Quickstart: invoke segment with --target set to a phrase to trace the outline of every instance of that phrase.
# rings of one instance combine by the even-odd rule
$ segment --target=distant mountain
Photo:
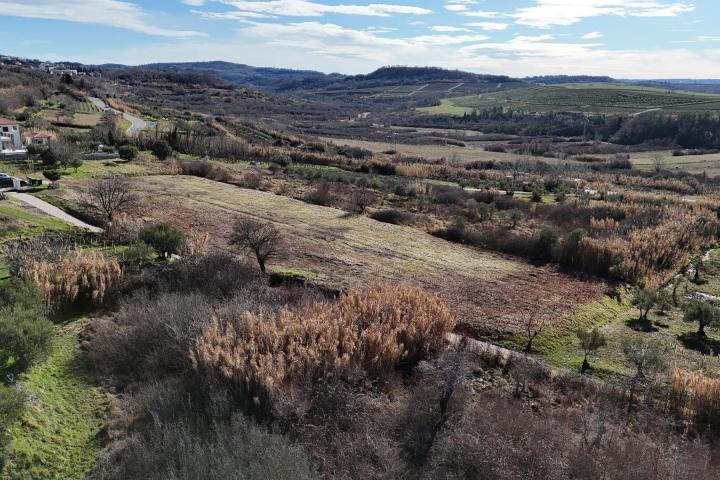
[[[261,90],[280,91],[318,87],[346,77],[339,74],[326,74],[314,71],[264,67],[255,67],[247,65],[221,61],[212,61],[210,62],[166,63],[145,64],[140,68],[181,73],[194,73],[212,76],[233,83]]]

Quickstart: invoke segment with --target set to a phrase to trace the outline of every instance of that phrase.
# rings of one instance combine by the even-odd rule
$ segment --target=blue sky
[[[0,0],[0,53],[33,58],[101,63],[139,64],[164,61],[224,60],[260,66],[287,67],[346,73],[364,73],[384,65],[427,65],[517,76],[548,74],[605,74],[621,78],[720,78],[720,3],[716,0],[430,0],[271,0]]]

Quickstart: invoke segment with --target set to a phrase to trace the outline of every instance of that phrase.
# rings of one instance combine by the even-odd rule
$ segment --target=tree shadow
[[[659,331],[659,329],[653,325],[653,323],[649,320],[632,319],[626,321],[626,325],[630,328],[636,331],[650,333]]]
[[[720,354],[720,340],[713,339],[706,336],[701,336],[696,332],[691,332],[678,335],[678,339],[687,349],[694,350],[707,355]]]

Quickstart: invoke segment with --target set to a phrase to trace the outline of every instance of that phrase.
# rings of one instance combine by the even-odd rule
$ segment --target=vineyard
[[[660,110],[669,112],[720,111],[720,95],[673,92],[654,88],[637,87],[613,84],[575,84],[571,86],[536,86],[443,100],[441,105],[424,109],[427,113],[460,115],[477,110],[485,110],[498,107],[531,112],[559,112],[564,111],[615,114],[634,114],[650,110]]]

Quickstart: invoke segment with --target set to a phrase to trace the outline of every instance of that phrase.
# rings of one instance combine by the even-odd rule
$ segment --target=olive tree
[[[699,326],[697,333],[699,337],[705,337],[705,327],[711,327],[720,325],[720,309],[706,302],[698,300],[693,300],[684,307],[684,313],[683,320],[689,323],[697,323]]]
[[[577,330],[576,334],[580,342],[580,345],[584,353],[584,358],[581,370],[583,374],[589,369],[590,365],[588,359],[591,354],[606,344],[605,336],[596,328],[588,329],[581,328]]]

